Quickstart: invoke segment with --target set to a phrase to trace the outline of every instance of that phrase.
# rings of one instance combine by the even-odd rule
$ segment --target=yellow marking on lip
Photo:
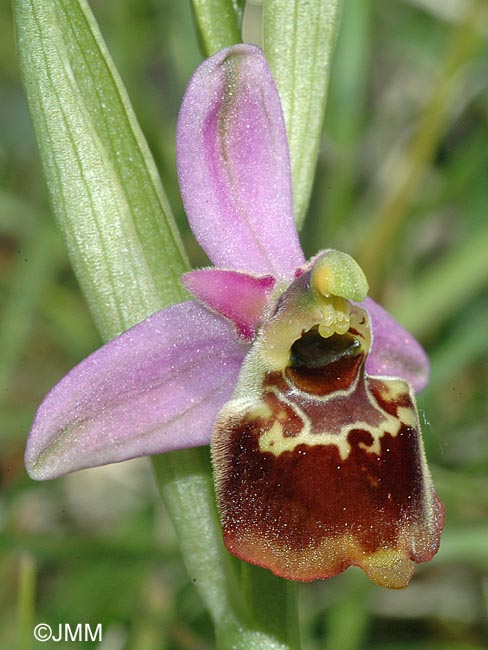
[[[405,407],[398,407],[398,416],[399,420],[407,426],[414,428],[416,428],[417,424],[415,418],[415,414],[413,409]]]
[[[381,439],[386,433],[396,438],[403,424],[416,428],[417,424],[415,411],[406,407],[398,407],[398,417],[391,415],[375,401],[370,391],[367,391],[371,407],[375,409],[381,419],[378,425],[359,420],[343,425],[339,431],[316,433],[312,432],[312,425],[309,416],[300,408],[279,391],[273,389],[279,400],[289,406],[301,420],[303,424],[302,430],[298,434],[290,436],[285,435],[283,425],[287,422],[281,417],[276,417],[272,425],[259,436],[259,451],[264,452],[269,452],[277,457],[285,452],[293,452],[299,445],[315,446],[336,445],[342,462],[348,459],[352,449],[348,439],[349,433],[353,430],[359,430],[369,433],[373,439],[371,445],[359,441],[358,446],[365,451],[380,456],[381,454]],[[390,399],[402,393],[402,382],[397,380],[388,392]],[[357,380],[348,391],[339,391],[343,395],[352,393],[357,385]],[[255,417],[254,410],[248,415]],[[327,396],[326,400],[330,400],[332,396]]]
[[[277,421],[259,437],[259,448],[261,452],[270,452],[279,457],[283,452],[293,452],[299,445],[305,445],[310,447],[317,446],[335,445],[343,462],[347,460],[352,450],[351,445],[348,440],[349,433],[353,430],[360,430],[369,433],[373,438],[373,442],[370,446],[360,441],[359,447],[370,453],[381,455],[381,438],[387,433],[394,437],[399,433],[402,423],[393,416],[386,414],[386,418],[382,424],[375,426],[362,421],[354,422],[342,427],[339,433],[330,433],[325,431],[321,433],[312,433],[309,426],[305,425],[303,430],[297,436],[285,436],[282,424]]]

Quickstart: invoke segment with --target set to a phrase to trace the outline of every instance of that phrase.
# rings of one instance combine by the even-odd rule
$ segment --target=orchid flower
[[[39,408],[28,441],[25,464],[32,479],[49,479],[80,469],[212,442],[214,473],[224,540],[231,553],[288,579],[308,581],[337,574],[352,564],[361,567],[376,584],[397,588],[408,584],[414,563],[431,559],[437,549],[444,515],[426,464],[414,394],[427,383],[429,365],[422,347],[389,314],[367,296],[368,287],[363,272],[350,256],[330,249],[305,262],[294,222],[288,145],[279,96],[263,54],[256,46],[242,44],[220,51],[197,68],[184,97],[177,126],[177,163],[182,196],[193,233],[215,267],[186,273],[181,282],[195,298],[158,312],[90,355],[53,388]]]

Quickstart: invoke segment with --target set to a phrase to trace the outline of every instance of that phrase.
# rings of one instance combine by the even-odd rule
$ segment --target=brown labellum
[[[213,453],[218,500],[225,544],[234,555],[268,569],[285,578],[306,581],[330,577],[353,565],[359,566],[379,585],[394,588],[406,587],[413,572],[413,563],[430,560],[437,551],[444,513],[434,491],[424,455],[417,412],[411,390],[403,380],[368,377],[363,370],[369,345],[369,326],[362,310],[356,309],[359,316],[346,334],[323,338],[315,326],[291,344],[288,363],[282,370],[264,370],[259,344],[244,367],[234,399],[221,410],[214,432]]]

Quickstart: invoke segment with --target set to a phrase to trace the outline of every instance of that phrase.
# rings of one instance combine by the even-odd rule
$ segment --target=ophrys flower
[[[184,204],[195,236],[217,268],[189,272],[182,281],[197,300],[178,304],[154,315],[94,353],[73,370],[50,392],[40,407],[29,438],[25,462],[32,478],[48,479],[79,469],[209,443],[212,435],[215,476],[225,542],[232,553],[290,579],[307,580],[331,576],[354,564],[362,567],[376,583],[394,587],[405,586],[412,572],[412,563],[430,559],[437,550],[443,515],[425,462],[413,390],[420,390],[427,381],[428,363],[421,346],[367,295],[367,283],[361,270],[347,254],[326,250],[306,264],[294,225],[287,140],[278,94],[264,57],[255,46],[241,45],[218,52],[199,67],[190,83],[181,108],[177,133],[178,172]]]

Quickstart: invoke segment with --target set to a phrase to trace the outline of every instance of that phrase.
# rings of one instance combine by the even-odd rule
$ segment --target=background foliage
[[[324,134],[310,211],[301,236],[307,254],[326,246],[340,247],[358,257],[372,281],[374,295],[420,338],[432,358],[432,385],[419,397],[426,447],[437,489],[447,508],[447,524],[439,554],[433,562],[419,568],[409,588],[397,593],[372,586],[362,574],[352,569],[332,580],[301,587],[304,650],[354,650],[483,650],[488,639],[488,477],[488,404],[485,396],[488,382],[488,83],[488,34],[485,2],[426,0],[348,0],[335,59]],[[33,648],[31,621],[103,623],[103,650],[211,649],[213,645],[211,624],[181,564],[172,529],[156,495],[146,460],[81,472],[43,485],[27,479],[22,458],[26,434],[39,400],[66,371],[100,343],[71,271],[51,218],[31,127],[18,75],[10,8],[4,2],[0,7],[0,415],[2,490],[0,505],[0,647]],[[201,59],[188,3],[168,0],[92,0],[91,5],[123,79],[162,176],[194,266],[206,263],[187,227],[177,187],[174,157],[174,129],[180,99],[190,75]],[[252,5],[246,12],[247,40],[260,41],[259,7]]]

